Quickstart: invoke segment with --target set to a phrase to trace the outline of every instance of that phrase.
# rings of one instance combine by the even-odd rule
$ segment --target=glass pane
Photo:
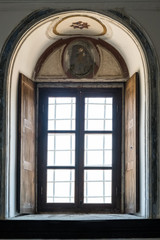
[[[72,97],[49,97],[48,100],[48,130],[75,130],[75,108],[76,98]]]
[[[75,164],[75,134],[57,134],[52,133],[48,134],[48,142],[47,161],[47,165],[50,166],[74,166]]]
[[[85,120],[86,131],[87,130],[97,131],[95,130],[103,131],[104,129],[104,120]],[[111,129],[106,129],[109,130]]]
[[[112,130],[112,111],[113,107],[112,102],[112,98],[85,98],[85,130]]]
[[[84,203],[111,203],[112,201],[112,170],[85,170],[84,173]],[[96,192],[95,190],[96,188]]]
[[[75,177],[75,170],[53,170],[49,169],[48,171],[47,169],[47,203],[74,203],[74,199]]]
[[[102,151],[101,150],[97,151],[87,150],[89,151],[85,151],[85,166],[104,166],[111,167],[112,165],[112,150],[108,150]]]
[[[84,165],[87,166],[111,166],[112,164],[112,134],[85,134],[85,144],[84,161]]]

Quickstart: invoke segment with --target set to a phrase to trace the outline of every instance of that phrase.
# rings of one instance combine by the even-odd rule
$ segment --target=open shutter
[[[138,73],[136,73],[126,82],[125,89],[125,212],[128,213],[135,213],[138,211],[139,205],[139,185],[138,154],[138,100]]]
[[[20,76],[19,89],[19,149],[19,168],[20,172],[19,175],[20,179],[19,192],[19,207],[20,213],[33,213],[35,210],[35,90],[34,83],[29,79],[25,76],[21,74]]]

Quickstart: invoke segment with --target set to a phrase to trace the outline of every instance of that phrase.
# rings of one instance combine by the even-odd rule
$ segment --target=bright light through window
[[[47,147],[47,203],[75,203],[76,171],[76,164],[83,166],[83,204],[112,204],[112,145],[113,113],[113,100],[111,97],[105,98],[107,97],[89,97],[85,98],[84,111],[84,115],[83,119],[84,123],[83,137],[84,147],[83,158],[78,160],[82,163],[77,163],[78,159],[75,158],[77,149],[76,148],[76,134],[79,134],[76,129],[76,97],[48,97],[48,140]],[[78,114],[81,114],[80,109]]]
[[[48,165],[47,174],[47,203],[73,203],[75,200],[75,169],[65,169],[71,166],[75,168],[75,133],[71,133],[72,130],[75,130],[75,109],[76,99],[69,97],[48,97],[48,130],[47,167]],[[54,169],[55,166],[58,169]]]

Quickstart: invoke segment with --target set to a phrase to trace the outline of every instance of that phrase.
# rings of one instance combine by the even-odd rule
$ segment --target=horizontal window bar
[[[70,102],[67,103],[63,102],[64,103],[59,103],[55,102],[57,103],[48,103],[48,105],[69,105],[73,104],[71,105],[77,104],[75,102],[71,103],[73,102],[68,103]],[[109,105],[111,104],[106,104]]]
[[[46,166],[46,169],[75,169],[75,166]]]
[[[86,103],[84,104],[93,105],[103,105],[101,106],[113,105],[113,103],[98,103],[94,102],[96,103],[92,103],[88,102],[90,103]]]
[[[86,166],[82,168],[85,168],[83,169],[94,170],[109,170],[107,169],[112,170],[112,167],[102,166],[104,167],[99,166],[101,167],[95,166],[91,167],[93,166]]]
[[[58,180],[60,181],[47,181],[47,183],[55,183],[53,184],[58,183],[70,183],[68,184],[73,183],[75,183],[75,181],[62,181]],[[89,182],[89,181],[88,180],[88,182]],[[92,180],[92,182],[93,182],[93,181]],[[107,181],[106,180],[106,182],[107,182]]]
[[[54,134],[58,133],[56,134],[60,133],[64,133],[68,134],[72,133],[76,133],[76,131],[70,130],[48,130],[47,133],[54,133]]]
[[[92,151],[109,151],[113,149],[111,148],[104,148],[98,149],[94,148],[96,149],[89,148],[91,149],[86,149],[87,152]]]
[[[109,195],[104,195],[106,196],[97,196],[99,197],[95,196],[87,196],[87,198],[98,198],[96,199],[100,198],[107,197],[105,198],[113,197]]]
[[[48,120],[59,120],[63,121],[70,120],[74,120],[76,119],[71,117],[69,118],[64,118],[66,119],[62,118],[48,118]],[[106,119],[109,120],[113,120],[111,119]]]
[[[106,131],[108,130],[104,131],[95,130],[97,131],[93,130],[95,131],[84,131],[84,134],[113,134],[113,131]]]
[[[48,150],[48,152],[64,152],[62,151],[69,152],[75,152],[75,150],[69,149],[70,150],[66,149],[67,150],[63,149],[57,149],[55,150]],[[99,150],[98,149],[98,151],[99,151]]]
[[[107,182],[111,183],[113,181],[107,180],[102,181],[104,180],[86,180],[88,181],[84,181],[84,183],[109,183]]]
[[[74,197],[70,197],[58,196],[53,196],[55,197],[51,196],[47,196],[47,198],[53,198],[51,199],[56,198],[61,198],[68,199],[69,198],[74,199]]]

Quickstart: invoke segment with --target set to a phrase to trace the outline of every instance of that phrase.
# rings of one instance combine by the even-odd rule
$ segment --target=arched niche
[[[48,81],[52,82],[57,81],[58,78],[60,82],[73,81],[78,82],[78,78],[80,82],[86,81],[101,82],[121,82],[126,81],[129,77],[128,69],[126,64],[123,58],[117,50],[111,45],[101,39],[95,39],[87,37],[70,37],[72,38],[63,39],[59,40],[51,45],[50,47],[46,49],[44,53],[41,55],[36,64],[33,76],[35,82],[41,81],[43,82]],[[83,46],[86,50],[90,48],[90,53],[94,63],[94,70],[92,70],[92,73],[86,74],[85,73],[80,75],[67,74],[67,71],[69,71],[70,59],[69,61],[70,56],[69,55],[73,47],[73,52],[75,52],[75,48],[77,45],[80,46],[80,50]],[[74,65],[75,57],[72,64]],[[78,66],[81,63],[77,62]]]
[[[159,210],[157,193],[158,189],[158,169],[154,166],[158,166],[157,151],[157,132],[158,128],[157,121],[157,91],[158,67],[154,50],[150,41],[147,36],[138,24],[134,20],[129,17],[120,15],[118,12],[110,11],[101,13],[82,10],[57,12],[51,9],[37,11],[26,17],[14,30],[6,42],[2,50],[0,66],[2,70],[0,74],[0,79],[3,89],[1,93],[1,110],[2,114],[0,118],[3,127],[1,135],[1,153],[2,159],[0,171],[1,181],[0,203],[1,205],[1,218],[6,218],[16,216],[16,198],[17,156],[17,114],[18,82],[20,72],[33,79],[35,67],[38,60],[42,54],[48,47],[59,39],[73,36],[74,31],[68,32],[67,30],[63,31],[60,24],[62,19],[70,18],[75,14],[79,16],[84,15],[101,23],[101,27],[98,32],[90,31],[89,35],[96,39],[101,38],[106,42],[110,44],[117,49],[127,64],[129,76],[136,72],[139,72],[140,80],[140,131],[139,135],[140,153],[140,210],[139,215],[145,217],[157,217]],[[54,31],[49,35],[49,31],[54,24]],[[82,34],[87,37],[87,32]]]

